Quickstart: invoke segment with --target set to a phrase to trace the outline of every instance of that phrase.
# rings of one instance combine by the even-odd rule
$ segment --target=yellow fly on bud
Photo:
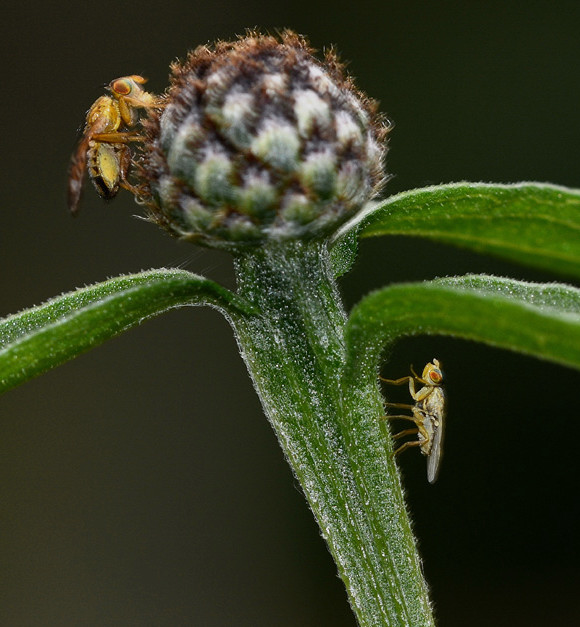
[[[446,407],[445,393],[442,387],[443,378],[440,363],[436,358],[426,365],[421,376],[417,375],[411,366],[412,376],[408,376],[395,380],[379,378],[390,385],[402,385],[408,382],[410,395],[416,401],[414,405],[395,403],[386,403],[387,406],[411,410],[412,415],[387,415],[385,419],[404,419],[415,423],[416,428],[406,429],[394,435],[392,439],[398,439],[407,435],[417,434],[419,439],[405,442],[394,453],[399,454],[410,447],[418,446],[423,454],[427,457],[427,475],[429,483],[434,483],[437,478],[442,456],[442,445]],[[418,391],[415,387],[416,382],[424,385]]]
[[[72,157],[69,170],[68,191],[68,205],[72,215],[78,212],[83,188],[85,172],[88,171],[91,180],[98,194],[104,198],[113,198],[121,186],[135,194],[135,189],[127,180],[132,157],[127,143],[143,140],[143,136],[133,129],[139,121],[139,109],[161,107],[158,97],[143,90],[141,86],[147,80],[137,74],[114,79],[107,88],[110,94],[99,97],[88,111],[82,136]]]

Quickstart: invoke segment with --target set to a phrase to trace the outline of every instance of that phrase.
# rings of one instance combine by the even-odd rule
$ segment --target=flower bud
[[[234,42],[219,42],[211,48],[202,46],[191,52],[185,62],[173,64],[171,82],[163,109],[154,112],[146,123],[147,137],[142,168],[144,200],[149,207],[150,218],[177,236],[213,247],[233,248],[275,240],[320,238],[329,235],[377,193],[384,181],[383,164],[387,126],[376,112],[376,104],[357,91],[332,52],[326,54],[324,62],[317,61],[305,39],[287,30],[278,38],[251,33]]]

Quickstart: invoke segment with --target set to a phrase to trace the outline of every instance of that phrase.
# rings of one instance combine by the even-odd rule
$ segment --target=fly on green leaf
[[[393,380],[380,378],[384,382],[393,385],[401,385],[408,383],[410,394],[414,401],[415,405],[396,403],[386,403],[386,407],[391,407],[410,410],[412,414],[388,415],[384,419],[399,419],[412,421],[417,427],[406,429],[394,435],[393,439],[397,440],[408,435],[417,435],[417,440],[411,440],[404,443],[395,450],[395,454],[399,454],[411,447],[418,446],[423,454],[427,457],[427,475],[429,483],[434,483],[437,478],[442,456],[442,445],[446,408],[445,394],[442,386],[443,378],[440,363],[436,358],[426,365],[420,377],[411,366],[412,375]],[[416,390],[417,384],[423,384],[421,388]]]

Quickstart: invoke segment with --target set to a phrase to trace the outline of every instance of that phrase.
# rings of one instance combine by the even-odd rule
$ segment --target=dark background
[[[0,624],[11,626],[81,625],[354,626],[342,584],[256,398],[226,322],[212,309],[190,309],[167,314],[7,394],[0,404]],[[80,217],[68,217],[64,197],[67,164],[85,111],[112,78],[137,72],[150,77],[149,88],[159,93],[166,87],[169,62],[200,43],[241,33],[246,26],[289,27],[308,35],[318,48],[334,42],[360,84],[396,123],[390,142],[388,192],[461,179],[503,182],[535,180],[580,186],[580,3],[568,2],[443,1],[227,2],[10,2],[3,4],[0,35],[2,51],[1,144],[0,315],[12,313],[65,291],[123,273],[164,266],[183,267],[233,286],[230,258],[175,241],[132,215],[140,211],[126,192],[107,206],[88,188]],[[571,625],[577,622],[578,560],[578,375],[569,369],[449,338],[416,338],[399,343],[382,374],[395,379],[436,356],[444,363],[449,399],[448,437],[440,480],[433,488],[426,483],[424,459],[409,452],[401,460],[410,507],[441,627]],[[414,239],[392,238],[363,242],[357,267],[341,284],[349,308],[368,290],[393,282],[480,271],[542,282],[567,279]]]

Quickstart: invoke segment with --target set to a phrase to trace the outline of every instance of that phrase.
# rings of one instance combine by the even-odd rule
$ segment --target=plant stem
[[[259,316],[235,318],[234,325],[241,350],[261,400],[286,456],[303,489],[347,589],[352,606],[362,626],[421,626],[434,625],[394,461],[386,449],[391,447],[379,424],[383,410],[381,397],[375,381],[364,383],[364,389],[352,389],[342,384],[344,357],[343,332],[346,316],[332,276],[327,248],[320,242],[286,242],[244,252],[235,259],[239,293],[261,312]]]

